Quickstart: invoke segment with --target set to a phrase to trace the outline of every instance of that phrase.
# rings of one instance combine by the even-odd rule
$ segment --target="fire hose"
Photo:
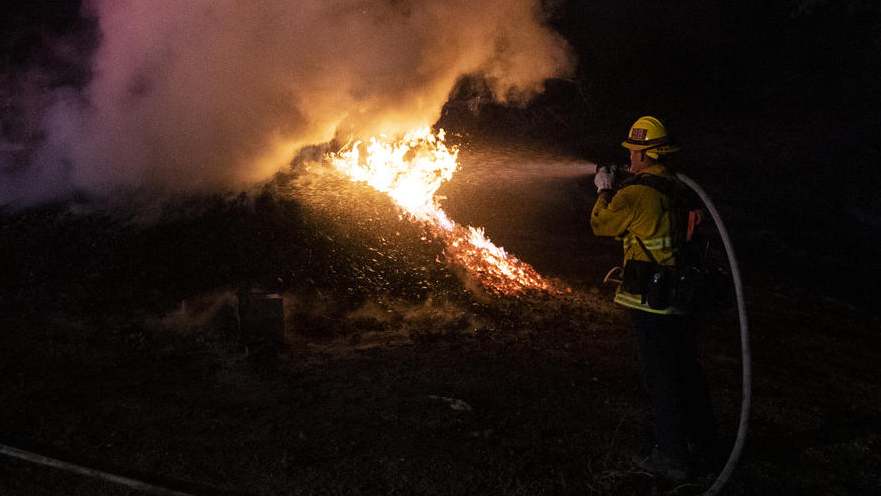
[[[724,245],[729,263],[735,291],[740,329],[742,362],[742,395],[740,416],[736,439],[725,465],[710,488],[703,494],[710,496],[718,494],[725,485],[733,472],[742,453],[748,429],[748,424],[751,401],[751,357],[749,343],[748,323],[742,284],[739,268],[732,244],[726,228],[715,206],[707,193],[692,179],[681,173],[677,173],[676,177],[695,192],[700,197],[713,219]]]
[[[748,430],[749,415],[751,404],[751,356],[749,342],[748,320],[743,293],[743,288],[738,264],[730,237],[719,213],[708,194],[694,180],[682,173],[676,173],[677,178],[697,194],[711,215],[722,240],[726,253],[734,286],[737,305],[741,344],[742,382],[742,394],[740,415],[736,439],[725,465],[709,489],[703,495],[708,496],[714,496],[720,492],[731,476],[741,456]],[[605,274],[604,282],[610,281],[615,274],[617,267]],[[596,165],[592,164],[595,172],[601,168]]]
[[[40,465],[51,467],[69,472],[87,476],[127,487],[131,489],[158,496],[194,496],[190,493],[178,491],[139,480],[79,465],[8,446],[0,444],[0,454]]]

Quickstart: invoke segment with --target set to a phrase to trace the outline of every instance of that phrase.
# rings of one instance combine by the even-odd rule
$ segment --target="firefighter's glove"
[[[614,189],[615,176],[610,167],[605,166],[603,167],[599,167],[595,175],[594,182],[597,188],[597,192],[609,191]]]

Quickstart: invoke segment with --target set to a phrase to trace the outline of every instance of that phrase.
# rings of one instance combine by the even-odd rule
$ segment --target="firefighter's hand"
[[[598,167],[594,180],[598,192],[614,189],[614,172],[609,167],[605,166],[603,167]]]

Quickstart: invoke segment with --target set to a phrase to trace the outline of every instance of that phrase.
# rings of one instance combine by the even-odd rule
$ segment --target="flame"
[[[365,183],[377,190],[387,194],[412,220],[424,223],[429,226],[433,235],[443,241],[446,247],[445,254],[450,262],[463,268],[488,291],[502,295],[520,295],[530,291],[536,291],[557,294],[569,291],[545,279],[530,265],[521,261],[490,241],[482,228],[459,225],[450,219],[440,206],[440,200],[436,193],[443,183],[450,180],[458,168],[458,146],[446,146],[444,129],[435,134],[427,127],[406,133],[401,139],[391,140],[387,136],[373,137],[366,141],[355,141],[336,153],[329,154],[326,158],[335,168],[353,181]]]

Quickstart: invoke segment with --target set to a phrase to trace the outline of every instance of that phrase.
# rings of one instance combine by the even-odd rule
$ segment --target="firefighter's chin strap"
[[[742,453],[748,429],[749,414],[751,403],[751,359],[747,316],[743,294],[743,288],[737,261],[732,244],[724,224],[719,214],[707,193],[692,179],[681,173],[676,173],[677,178],[698,194],[710,213],[714,221],[723,242],[729,263],[735,290],[740,327],[742,360],[742,397],[740,417],[736,440],[726,463],[724,467],[712,485],[703,495],[717,495],[725,485],[733,472]]]

